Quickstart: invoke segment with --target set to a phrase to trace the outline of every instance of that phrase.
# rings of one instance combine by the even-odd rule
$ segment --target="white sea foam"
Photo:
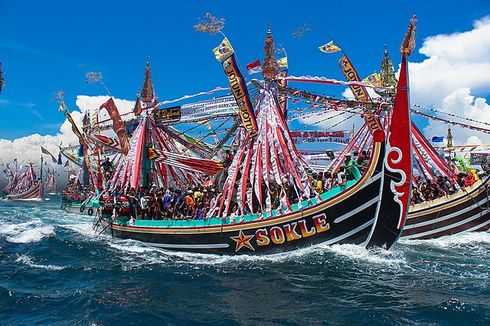
[[[238,255],[234,256],[210,254],[193,253],[187,252],[168,250],[151,246],[142,242],[131,240],[112,239],[114,240],[108,243],[109,247],[116,250],[128,254],[121,256],[125,261],[129,261],[133,260],[132,263],[137,264],[134,260],[136,257],[141,265],[142,260],[146,265],[151,264],[161,264],[170,261],[177,263],[182,263],[194,265],[223,265],[247,263],[271,262],[274,263],[291,260],[296,260],[300,257],[309,255],[322,249],[317,247],[313,247],[297,250],[291,252],[266,255]]]
[[[445,248],[460,247],[469,245],[482,244],[490,244],[490,233],[486,232],[468,232],[466,233],[461,233],[453,235],[445,236],[438,238],[434,239],[422,240],[404,240],[400,241],[401,244],[406,245],[419,245],[423,244],[441,248]]]
[[[20,255],[16,260],[16,262],[25,264],[26,265],[30,267],[35,268],[58,271],[66,268],[65,266],[51,265],[47,265],[37,264],[33,262],[31,258],[25,255]]]
[[[153,247],[148,246],[143,244],[144,243],[137,242],[130,240],[115,240],[118,242],[109,242],[109,247],[116,249],[116,250],[128,253],[139,254],[153,252],[162,252],[160,249]]]
[[[0,229],[0,234],[6,235],[6,240],[12,243],[28,243],[37,242],[43,239],[43,238],[55,235],[54,227],[51,225],[44,225],[40,220],[36,219],[31,221],[17,224],[4,224]]]
[[[61,227],[75,232],[87,238],[94,238],[99,234],[93,229],[93,225],[90,223],[79,223],[77,224],[64,224],[58,225]]]
[[[378,249],[372,249],[368,250],[363,247],[354,245],[335,245],[331,246],[317,245],[288,252],[266,255],[249,255],[247,254],[231,256],[227,255],[203,254],[169,250],[153,247],[138,241],[114,239],[109,245],[112,248],[128,254],[128,256],[122,256],[125,261],[130,261],[136,257],[141,265],[142,260],[146,264],[161,264],[169,261],[194,265],[202,265],[213,266],[250,264],[259,266],[263,263],[280,263],[290,261],[296,261],[316,255],[323,255],[326,253],[332,253],[336,255],[345,257],[351,260],[384,265],[401,265],[407,263],[405,258],[400,251],[390,251]],[[132,263],[139,264],[133,260]]]
[[[345,257],[351,260],[365,262],[372,264],[389,265],[401,265],[407,263],[406,259],[400,251],[392,250],[387,250],[379,248],[373,249],[367,249],[361,246],[350,244],[337,244],[330,246],[326,246],[323,248],[327,251],[330,251],[336,254],[336,255]]]

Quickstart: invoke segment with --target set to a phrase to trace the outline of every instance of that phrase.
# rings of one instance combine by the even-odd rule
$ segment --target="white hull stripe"
[[[463,232],[470,232],[476,230],[489,224],[490,224],[490,219],[486,221],[465,231]]]
[[[424,232],[414,234],[401,237],[404,239],[415,239],[436,233],[455,228],[464,224],[472,221],[482,216],[481,212],[476,214],[468,218],[453,224],[447,225],[443,227],[436,229],[431,230]],[[459,233],[463,232],[462,230],[461,232],[457,232]]]
[[[147,244],[151,246],[170,249],[213,249],[228,248],[229,244],[224,243],[220,244],[173,244],[157,243],[153,243],[145,242],[145,244]]]
[[[457,216],[465,213],[482,205],[488,201],[489,200],[485,198],[479,202],[474,204],[459,211],[446,215],[445,216],[414,224],[407,225],[403,228],[405,229],[411,229],[420,227],[440,222]]]
[[[379,197],[376,197],[374,198],[360,206],[353,210],[339,217],[334,220],[334,223],[339,223],[345,220],[363,210],[375,204],[379,201]]]
[[[349,237],[350,236],[361,231],[366,228],[371,226],[373,223],[375,219],[373,219],[369,221],[358,227],[337,237],[321,243],[321,244],[328,245],[334,244],[337,243],[342,240]]]
[[[381,178],[383,173],[378,173],[378,174],[371,178],[365,183],[361,189],[362,189],[368,186],[374,182]]]

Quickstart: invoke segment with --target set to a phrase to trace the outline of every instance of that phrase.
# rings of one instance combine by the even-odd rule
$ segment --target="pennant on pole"
[[[224,59],[230,56],[234,53],[233,49],[229,40],[225,37],[218,47],[214,48],[213,52],[217,60],[220,62]]]
[[[288,61],[287,57],[283,57],[283,58],[277,60],[278,66],[281,68],[288,68]]]
[[[334,44],[333,41],[331,41],[325,44],[320,46],[319,49],[321,51],[325,53],[331,54],[329,53],[335,53],[341,51],[341,48]]]
[[[51,153],[45,148],[41,146],[41,149],[42,153],[47,155],[50,156],[53,162],[54,163],[55,163],[56,165],[57,161],[53,154]]]
[[[113,129],[117,135],[121,146],[121,150],[126,156],[129,151],[129,142],[128,137],[124,123],[122,120],[118,110],[113,99],[111,98],[100,106],[100,110],[106,109],[110,116],[113,122]]]
[[[400,48],[402,55],[405,55],[409,56],[414,48],[415,46],[415,40],[416,24],[417,20],[416,19],[416,15],[414,14],[410,21],[408,29],[405,35],[401,45]]]

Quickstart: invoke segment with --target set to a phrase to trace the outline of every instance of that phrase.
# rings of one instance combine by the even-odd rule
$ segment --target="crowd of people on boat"
[[[415,177],[412,185],[411,200],[411,205],[419,204],[424,202],[451,195],[463,189],[472,185],[479,180],[478,174],[473,170],[468,173],[460,173],[454,178],[450,178],[447,176],[439,176],[434,180],[429,179],[422,181],[421,176]]]
[[[221,194],[215,186],[197,186],[162,188],[153,185],[141,188],[137,191],[133,188],[122,189],[117,187],[105,196],[103,201],[104,205],[113,207],[112,202],[120,203],[124,202],[124,205],[116,205],[116,207],[125,207],[132,219],[154,220],[161,219],[203,219],[217,217],[219,212]],[[366,168],[369,160],[368,153],[364,151],[360,153],[354,152],[354,158],[348,152],[343,163],[335,173],[328,172],[312,173],[309,177],[310,191],[300,194],[290,183],[285,176],[280,184],[271,184],[267,187],[263,185],[270,197],[270,207],[281,212],[291,211],[291,205],[320,195],[336,187],[345,188],[348,180],[358,180]],[[263,192],[262,205],[254,202],[255,211],[261,213],[266,211],[267,193]],[[238,206],[236,202],[231,202],[229,210],[231,216],[238,216]],[[245,212],[250,213],[247,206]]]

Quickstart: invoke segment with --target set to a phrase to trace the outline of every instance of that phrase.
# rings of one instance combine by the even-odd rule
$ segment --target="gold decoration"
[[[205,14],[204,18],[200,19],[198,24],[194,25],[194,29],[199,32],[207,32],[214,35],[214,34],[221,33],[221,32],[225,25],[225,19],[223,18],[218,18],[214,16],[210,13],[209,12]]]
[[[292,33],[292,37],[296,39],[302,39],[305,33],[311,30],[311,26],[307,23],[304,23],[303,25],[296,28]]]

